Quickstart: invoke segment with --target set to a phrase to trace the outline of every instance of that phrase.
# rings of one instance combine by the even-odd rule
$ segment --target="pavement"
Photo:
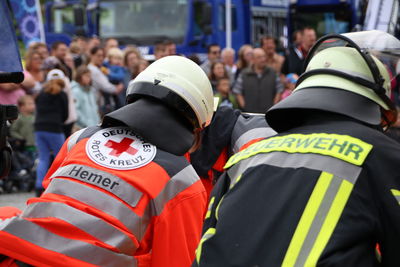
[[[26,207],[26,201],[30,198],[34,197],[34,192],[28,192],[30,193],[23,192],[25,193],[14,193],[4,194],[0,194],[0,207],[9,206],[17,207],[18,208],[22,210]]]

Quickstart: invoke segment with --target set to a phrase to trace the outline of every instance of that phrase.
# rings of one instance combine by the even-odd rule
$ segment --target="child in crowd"
[[[33,125],[34,123],[34,119],[35,105],[33,97],[30,95],[24,95],[19,98],[17,103],[19,111],[19,115],[17,120],[12,123],[10,129],[10,135],[14,140],[18,142],[23,143],[23,152],[29,159],[32,163],[36,158],[36,151],[34,133],[34,129]]]
[[[127,69],[123,65],[123,52],[119,48],[113,47],[108,50],[107,57],[108,61],[105,62],[104,65],[107,69],[107,76],[110,82],[115,85],[122,84],[124,83],[124,80],[127,74]],[[114,102],[114,109],[121,107],[125,102],[125,96],[126,92],[124,89],[120,94],[116,95],[105,95],[105,101]],[[114,98],[111,100],[106,98],[110,98]]]
[[[118,48],[110,48],[108,52],[107,57],[108,61],[104,64],[108,69],[108,75],[109,81],[113,84],[117,85],[115,84],[123,83],[127,71],[125,67],[123,65],[123,52]]]
[[[68,99],[67,95],[64,91],[65,84],[65,75],[60,69],[53,69],[47,74],[47,78],[44,87],[35,100],[36,108],[35,120],[34,125],[36,146],[38,147],[39,160],[37,168],[37,174],[35,186],[36,196],[40,196],[43,190],[42,183],[44,177],[50,165],[50,161],[51,155],[56,156],[65,141],[65,136],[63,130],[64,123],[68,116]]]
[[[78,114],[78,119],[75,125],[78,128],[74,130],[77,130],[87,127],[96,125],[100,122],[99,109],[98,105],[96,101],[95,89],[91,85],[91,74],[89,69],[84,65],[77,68],[76,74],[75,81],[72,82],[72,93],[75,101],[77,114]]]
[[[298,75],[294,73],[289,73],[291,74],[286,75],[285,82],[285,89],[282,94],[281,96],[281,100],[287,97],[291,94],[294,89],[296,85],[296,83],[299,77]]]
[[[214,96],[219,98],[218,105],[218,107],[223,106],[227,106],[231,107],[235,109],[238,109],[239,107],[236,100],[235,96],[231,93],[230,84],[230,79],[226,77],[218,79],[216,83],[217,93],[214,94]]]

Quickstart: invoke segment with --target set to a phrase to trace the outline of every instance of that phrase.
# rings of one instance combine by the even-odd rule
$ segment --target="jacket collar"
[[[121,108],[105,115],[102,122],[102,127],[122,126],[127,126],[132,129],[132,130],[157,147],[163,150],[179,156],[184,155],[190,148],[194,141],[194,134],[186,124],[182,118],[171,109],[164,105],[159,101],[147,98],[142,98]]]

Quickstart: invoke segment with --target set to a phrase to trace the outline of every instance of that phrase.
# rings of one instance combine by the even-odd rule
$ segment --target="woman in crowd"
[[[217,91],[217,81],[222,78],[228,78],[229,80],[229,76],[224,64],[221,62],[215,62],[211,64],[209,76],[210,81],[212,85],[214,95]]]
[[[252,64],[253,60],[253,47],[250,45],[246,44],[241,46],[238,53],[237,70],[235,74],[236,77],[234,78],[237,78],[240,72],[244,69],[248,67]]]
[[[102,72],[107,69],[103,67],[103,62],[105,57],[105,53],[103,48],[99,47],[93,47],[90,51],[90,62],[88,67],[91,73],[92,80],[92,84],[96,91],[96,94],[101,95],[100,99],[97,100],[99,104],[102,115],[114,110],[115,103],[107,102],[104,101],[104,95],[118,95],[124,88],[124,84],[113,85],[108,79],[106,73]],[[110,97],[107,99],[111,99]]]
[[[37,95],[40,91],[42,87],[42,83],[44,82],[45,76],[42,66],[43,60],[40,54],[37,50],[29,50],[26,55],[25,58],[25,70],[31,75],[34,80],[34,86],[30,91],[33,95]]]

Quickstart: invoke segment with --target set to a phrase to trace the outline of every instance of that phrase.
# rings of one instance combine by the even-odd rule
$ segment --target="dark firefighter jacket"
[[[201,240],[196,252],[196,259],[193,266],[254,266],[263,267],[286,266],[358,266],[362,267],[383,266],[400,266],[400,146],[380,132],[357,122],[333,114],[329,118],[309,120],[301,126],[263,140],[232,156],[226,164],[227,171],[219,180],[212,193]],[[382,255],[378,258],[374,250],[378,243]]]

